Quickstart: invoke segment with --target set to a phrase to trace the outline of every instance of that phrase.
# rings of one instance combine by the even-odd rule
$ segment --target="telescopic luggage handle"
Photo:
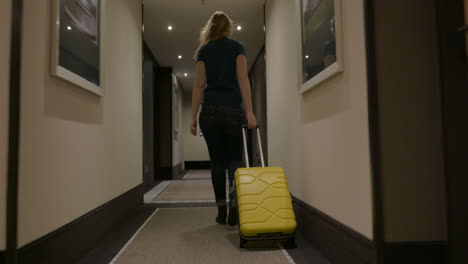
[[[247,126],[245,125],[242,126],[243,141],[244,147],[244,151],[246,163],[246,167],[248,168],[250,167],[248,155],[247,145],[247,141],[246,134]],[[258,125],[256,129],[257,131],[257,136],[259,149],[260,153],[261,163],[262,167],[266,167],[265,166],[263,151],[261,139],[260,130]]]

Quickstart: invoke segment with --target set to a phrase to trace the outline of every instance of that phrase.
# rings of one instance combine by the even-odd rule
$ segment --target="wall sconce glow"
[[[173,29],[173,26],[170,25],[166,28],[170,31],[174,30]]]
[[[242,26],[238,25],[237,28],[238,31],[241,31],[242,30]]]
[[[182,59],[182,55],[178,55],[178,59]]]
[[[72,28],[71,26],[67,26],[67,30],[69,31],[73,29]]]
[[[188,75],[188,73],[184,73],[184,77],[187,77]]]

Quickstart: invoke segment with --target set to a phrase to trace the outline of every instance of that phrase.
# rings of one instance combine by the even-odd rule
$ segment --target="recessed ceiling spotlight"
[[[170,31],[174,30],[173,29],[173,26],[170,25],[166,28]]]
[[[237,28],[238,31],[241,31],[242,30],[242,26],[238,25]]]
[[[184,73],[184,76],[187,77],[188,75],[188,73]]]
[[[182,55],[178,55],[178,59],[182,59]]]
[[[73,29],[72,28],[71,26],[67,26],[67,30],[69,31]]]

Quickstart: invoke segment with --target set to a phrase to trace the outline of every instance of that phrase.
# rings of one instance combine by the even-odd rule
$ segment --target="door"
[[[468,0],[454,0],[450,1],[436,0],[439,53],[440,84],[442,99],[444,157],[447,192],[447,213],[449,253],[450,263],[455,264],[467,263],[468,257],[467,247],[468,243],[468,163],[468,105],[467,58],[466,37],[467,31],[465,15],[468,15],[467,8]]]
[[[172,180],[172,139],[173,137],[172,128],[172,68],[168,67],[159,67],[156,76],[158,100],[156,108],[157,108],[159,120],[156,127],[158,135],[159,145],[159,172],[162,180]]]
[[[162,181],[161,166],[160,158],[161,154],[160,149],[160,132],[161,128],[159,127],[160,121],[159,98],[159,90],[160,88],[158,84],[157,73],[159,68],[159,64],[154,64],[153,71],[153,81],[154,79],[153,86],[153,102],[154,102],[152,110],[153,112],[153,152],[154,170],[155,168],[154,175],[154,180],[156,184]]]
[[[159,92],[156,77],[159,66],[148,46],[144,42],[143,49],[143,101],[143,183],[145,192],[148,191],[155,186],[158,182],[162,181],[160,171],[159,130]]]
[[[145,192],[149,191],[154,186],[154,151],[153,147],[154,135],[153,113],[154,101],[153,102],[154,85],[153,63],[151,53],[147,47],[143,45],[143,98],[142,102],[143,102],[143,147],[143,183]]]

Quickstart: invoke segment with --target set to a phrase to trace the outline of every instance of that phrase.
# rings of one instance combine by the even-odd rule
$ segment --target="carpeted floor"
[[[207,179],[211,179],[211,172],[208,170],[192,170],[182,179],[186,180],[190,180]]]
[[[212,184],[210,180],[183,180],[185,181],[173,182],[164,189],[154,200],[157,201],[175,201],[198,200],[202,200],[211,201],[215,200]]]
[[[221,263],[226,264],[252,263],[285,264],[291,263],[280,248],[268,248],[252,250],[239,249],[238,229],[214,224],[214,219],[216,215],[216,208],[161,208],[155,213],[140,230],[128,246],[121,251],[111,263],[122,264],[152,264],[156,263],[193,264],[217,264]]]
[[[278,263],[317,264],[330,264],[311,244],[297,236],[298,248],[283,251],[271,244],[267,248],[247,249],[240,249],[237,227],[231,228],[227,226],[216,225],[214,220],[217,210],[213,202],[206,200],[202,202],[193,201],[197,199],[213,199],[213,193],[210,180],[193,179],[195,180],[188,180],[163,182],[145,195],[146,204],[118,226],[98,243],[95,248],[80,260],[78,264],[126,264],[167,263],[172,264],[201,263],[205,264],[218,263],[253,263],[257,264],[268,263],[274,264]],[[156,195],[161,195],[159,199],[171,199],[167,201],[152,201]],[[182,183],[173,186],[169,188],[173,183]],[[179,201],[173,199],[181,199],[186,201]],[[160,192],[168,191],[164,195]],[[291,256],[294,260],[287,257]]]
[[[170,183],[158,196],[154,198],[154,201],[162,202],[171,201],[207,201],[214,202],[215,198],[211,180],[183,180]],[[228,187],[226,182],[226,189],[228,194]]]

